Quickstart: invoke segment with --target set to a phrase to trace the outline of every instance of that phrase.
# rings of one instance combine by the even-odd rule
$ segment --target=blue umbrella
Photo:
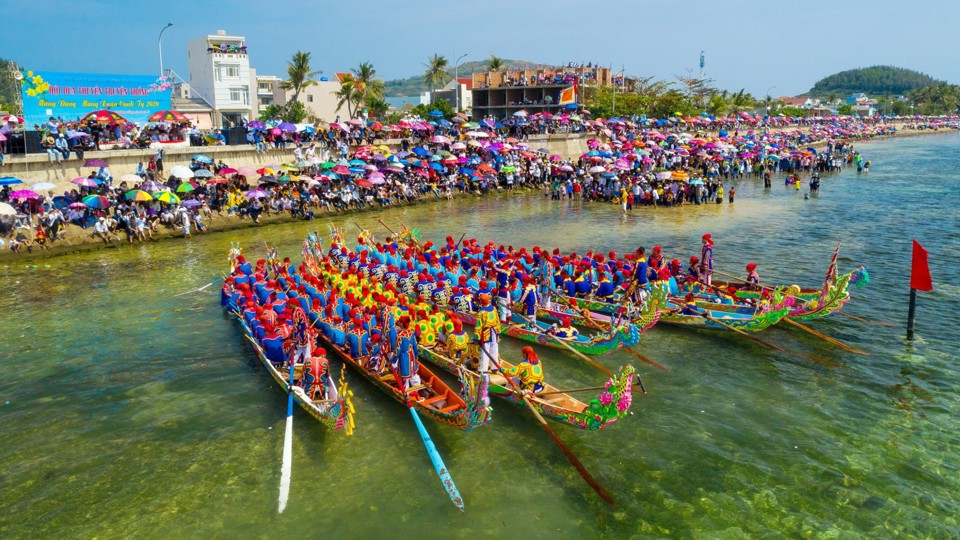
[[[425,157],[431,155],[431,153],[425,149],[421,147],[418,146],[413,148],[412,152],[418,156],[423,157]]]
[[[348,165],[353,166],[363,166],[367,163],[363,161],[358,159],[353,159],[348,162]]]
[[[565,107],[565,109],[572,110],[574,110],[578,108],[578,105],[574,103],[570,103],[572,104],[567,104]]]
[[[439,117],[445,116],[443,115],[445,114],[440,111],[435,109],[436,110],[431,110],[429,113],[430,116]]]
[[[195,170],[194,176],[197,178],[211,178],[215,175],[211,171],[204,169],[200,169],[196,171]]]
[[[6,186],[11,185],[22,184],[23,182],[19,178],[8,176],[0,177],[0,186]]]
[[[200,163],[208,163],[206,164],[213,163],[213,162],[212,158],[202,154],[195,154],[192,159]]]
[[[358,174],[363,174],[367,171],[364,168],[360,167],[354,167],[349,169],[351,173]]]
[[[468,175],[473,174],[474,170],[466,167],[462,168],[461,168],[459,172],[462,174]]]
[[[438,120],[438,124],[443,127],[448,128],[452,126],[452,123],[444,119]]]
[[[306,126],[303,131],[303,132],[308,133],[312,133],[316,132],[316,129],[312,126]]]
[[[443,166],[439,163],[437,162],[433,162],[429,164],[431,168],[437,171],[439,171],[443,170]]]

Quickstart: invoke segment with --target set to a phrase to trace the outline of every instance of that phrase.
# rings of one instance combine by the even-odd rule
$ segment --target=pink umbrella
[[[38,194],[31,190],[19,190],[11,193],[9,197],[11,199],[36,199],[43,198]]]
[[[333,172],[337,174],[349,174],[350,172],[348,168],[342,165],[338,165],[333,168],[332,171]]]
[[[85,187],[98,187],[100,183],[93,179],[84,177],[74,178],[71,182],[77,185]]]
[[[256,170],[251,167],[241,167],[237,169],[237,174],[248,177],[256,176]]]
[[[436,135],[431,138],[431,142],[441,144],[449,144],[451,141],[448,137],[440,135]]]
[[[224,168],[219,170],[217,173],[221,175],[236,174],[240,171],[231,167],[226,167]]]
[[[369,174],[368,179],[372,180],[379,179],[383,179],[385,178],[382,172],[373,172]]]

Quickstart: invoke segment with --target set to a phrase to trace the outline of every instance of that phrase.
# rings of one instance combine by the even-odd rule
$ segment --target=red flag
[[[576,103],[576,86],[572,86],[562,90],[557,104],[562,105],[572,104]]]
[[[928,252],[914,239],[913,244],[911,279],[910,285],[912,289],[923,291],[933,291],[932,280],[928,264]]]

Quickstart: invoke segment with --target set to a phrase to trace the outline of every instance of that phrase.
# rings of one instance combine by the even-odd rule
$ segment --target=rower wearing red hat
[[[553,331],[554,335],[558,338],[566,340],[575,340],[579,334],[578,330],[572,326],[571,319],[567,316],[562,316],[560,321],[559,326],[555,325]]]
[[[701,274],[699,262],[699,258],[695,256],[690,256],[690,263],[687,269],[687,280],[694,282],[701,282]]]
[[[674,277],[678,284],[683,281],[683,270],[681,261],[678,259],[674,259],[669,263],[669,268],[670,276]]]
[[[448,356],[457,361],[462,363],[465,358],[465,356],[469,342],[469,337],[463,329],[462,324],[458,317],[451,318],[454,329],[447,334],[445,342]]]
[[[505,376],[510,377],[524,389],[535,393],[543,390],[543,369],[538,357],[532,347],[526,346],[521,349],[524,359],[520,363],[504,371]]]
[[[533,279],[530,275],[525,275],[522,280],[524,287],[518,302],[524,305],[524,312],[528,320],[527,325],[531,328],[536,328],[536,311],[541,299],[537,286]],[[505,321],[506,317],[502,317]]]
[[[700,312],[696,305],[695,298],[693,293],[688,293],[685,297],[685,301],[683,305],[671,310],[671,313],[683,315],[700,315]]]
[[[751,288],[759,288],[760,276],[756,270],[758,265],[755,263],[750,263],[746,265],[746,270],[748,273],[747,282],[750,284]]]
[[[713,265],[713,251],[714,243],[710,233],[706,233],[702,237],[701,269],[702,277],[702,281],[709,286],[711,283],[714,266]]]

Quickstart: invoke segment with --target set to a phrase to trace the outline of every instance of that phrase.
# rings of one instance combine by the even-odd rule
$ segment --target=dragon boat
[[[260,362],[277,384],[287,392],[292,392],[294,400],[303,410],[326,426],[335,430],[342,430],[348,435],[352,434],[355,426],[353,418],[354,408],[351,401],[352,393],[349,389],[342,369],[338,389],[338,398],[332,402],[326,402],[322,400],[314,400],[304,392],[302,387],[294,385],[291,390],[289,382],[289,368],[285,365],[276,368],[268,359],[262,347],[258,342],[246,321],[225,303],[224,308],[240,322],[245,336],[252,344]]]
[[[582,429],[596,431],[613,423],[627,414],[632,402],[633,366],[627,365],[622,367],[614,377],[606,381],[603,391],[596,397],[585,403],[568,394],[560,392],[554,387],[544,382],[544,389],[528,398],[532,405],[540,414],[558,422]],[[431,348],[423,347],[419,349],[421,358],[453,374],[461,376],[464,372],[478,379],[482,376],[475,371],[469,369],[443,353],[445,348],[441,343]],[[521,407],[526,407],[521,397],[516,393],[503,375],[494,373],[490,377],[489,393]],[[470,345],[466,354],[466,358],[477,358],[480,353],[475,345]],[[499,362],[503,369],[508,370],[514,366],[501,358]]]
[[[297,273],[294,268],[286,269],[288,279],[276,279],[280,289],[289,299],[298,298],[318,332],[318,338],[324,345],[337,353],[344,362],[385,393],[406,406],[411,406],[424,415],[438,422],[460,430],[468,431],[492,421],[487,393],[489,384],[488,380],[465,377],[460,379],[461,389],[459,393],[450,388],[445,382],[420,362],[417,366],[417,374],[421,381],[419,385],[404,389],[401,381],[397,381],[395,374],[386,369],[378,371],[368,368],[369,354],[353,356],[345,343],[337,343],[324,331],[332,325],[323,313],[309,309],[311,297],[301,297],[296,289],[289,287]],[[275,257],[270,257],[270,266],[276,270],[278,266]]]

